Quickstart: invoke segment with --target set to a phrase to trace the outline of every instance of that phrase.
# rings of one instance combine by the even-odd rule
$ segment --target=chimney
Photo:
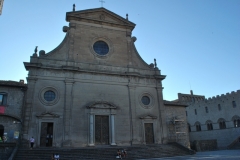
[[[193,95],[193,91],[191,89],[190,91],[191,95]]]
[[[24,84],[24,80],[22,79],[21,78],[19,82],[23,84]]]

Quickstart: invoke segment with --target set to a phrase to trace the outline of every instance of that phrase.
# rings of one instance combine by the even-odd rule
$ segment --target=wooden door
[[[41,124],[41,128],[40,141],[40,146],[45,147],[50,147],[52,146],[53,138],[53,123],[46,122],[42,122]]]
[[[145,130],[145,138],[146,144],[153,144],[154,142],[154,136],[153,127],[153,123],[146,123],[144,124]]]
[[[109,116],[95,116],[95,144],[106,145],[110,144],[109,143]]]

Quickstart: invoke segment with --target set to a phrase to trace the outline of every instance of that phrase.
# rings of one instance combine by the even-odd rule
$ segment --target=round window
[[[106,55],[109,51],[109,47],[107,43],[103,41],[98,41],[94,43],[93,48],[96,53],[100,55]]]
[[[143,96],[141,100],[144,105],[149,105],[150,103],[150,98],[147,96]]]
[[[54,100],[56,95],[55,94],[53,91],[49,90],[45,92],[44,95],[44,99],[49,102]]]

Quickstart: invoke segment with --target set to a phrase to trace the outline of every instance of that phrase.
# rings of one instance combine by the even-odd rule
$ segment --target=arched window
[[[226,129],[226,124],[224,119],[220,118],[218,121],[219,125],[219,129]]]
[[[235,128],[240,127],[240,117],[236,115],[234,116],[233,116],[232,120],[234,124],[234,127],[237,127]]]
[[[201,124],[198,122],[195,123],[196,129],[196,131],[201,131]]]
[[[219,103],[218,105],[218,109],[220,112],[221,109],[221,105]]]
[[[213,126],[211,121],[209,119],[206,123],[207,127],[207,130],[213,130]]]

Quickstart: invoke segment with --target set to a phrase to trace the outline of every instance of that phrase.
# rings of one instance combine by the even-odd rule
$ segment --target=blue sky
[[[129,15],[129,20],[136,24],[135,28],[132,35],[137,37],[135,44],[140,55],[148,64],[153,63],[153,59],[157,58],[157,65],[163,75],[168,75],[163,82],[164,92],[164,99],[169,100],[177,99],[177,93],[189,93],[191,88],[195,94],[205,95],[206,98],[233,91],[240,90],[240,0],[126,0],[105,0],[104,7],[109,10],[123,17],[128,13]],[[39,50],[51,51],[60,44],[66,34],[62,32],[62,27],[69,25],[65,20],[66,12],[72,11],[72,5],[76,3],[76,10],[81,10],[101,7],[99,0],[12,0],[5,0],[2,13],[0,17],[0,51],[1,61],[0,66],[1,70],[0,79],[18,81],[27,77],[27,72],[24,67],[23,62],[29,62],[31,56],[34,52],[35,46],[38,46]]]

